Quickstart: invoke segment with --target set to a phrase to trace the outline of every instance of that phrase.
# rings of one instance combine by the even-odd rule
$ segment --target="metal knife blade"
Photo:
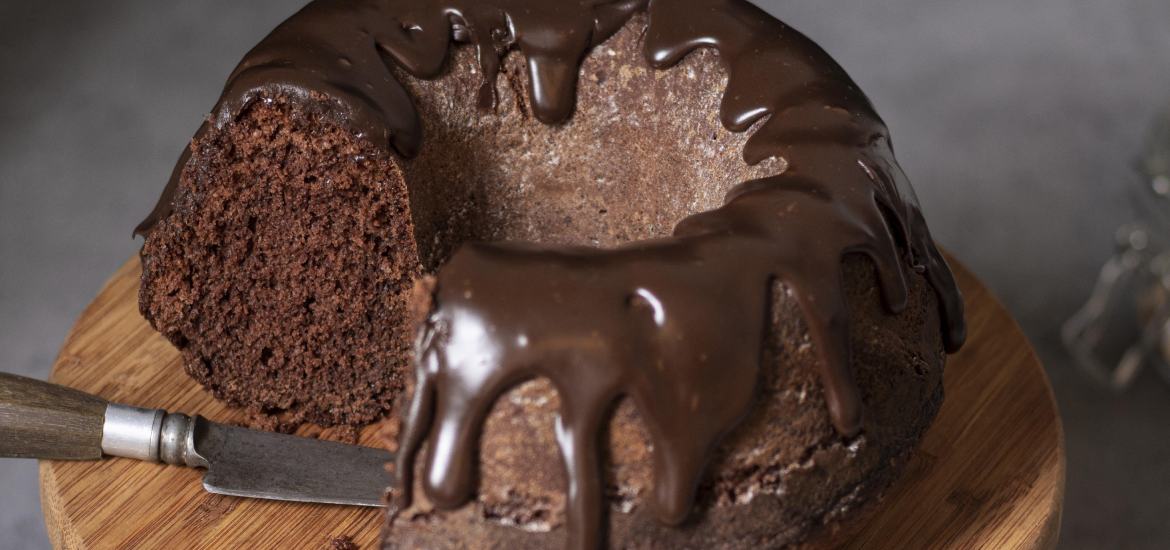
[[[203,417],[132,407],[110,403],[107,408],[101,448],[104,454],[207,469],[201,483],[208,492],[244,497],[348,505],[384,506],[383,494],[393,481],[393,476],[384,466],[394,460],[395,455],[387,450],[256,430],[211,422]]]
[[[382,506],[384,490],[393,482],[393,476],[383,467],[394,459],[394,455],[386,450],[261,431],[215,423],[196,415],[194,419],[193,438],[194,451],[208,463],[208,472],[202,477],[202,485],[209,492],[244,497],[364,506]]]

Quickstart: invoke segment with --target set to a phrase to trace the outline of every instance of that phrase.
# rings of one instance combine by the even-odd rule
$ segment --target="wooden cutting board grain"
[[[951,260],[968,307],[969,339],[962,351],[948,360],[945,378],[946,399],[939,416],[884,509],[844,548],[853,549],[1054,549],[1059,531],[1065,474],[1063,434],[1057,409],[1043,369],[1018,326],[994,296],[966,268]],[[94,462],[41,461],[39,470],[43,510],[51,543],[56,550],[163,549],[324,550],[336,536],[350,535],[362,550],[374,550],[381,521],[379,509],[252,500],[204,493],[199,483],[200,471],[115,458]],[[141,265],[135,257],[115,274],[73,327],[53,368],[49,381],[91,392],[113,402],[203,415],[217,422],[241,422],[242,412],[225,407],[184,374],[178,352],[149,326],[137,311],[137,294]],[[361,444],[381,446],[375,425],[360,432]],[[318,436],[322,429],[304,425],[298,433]]]

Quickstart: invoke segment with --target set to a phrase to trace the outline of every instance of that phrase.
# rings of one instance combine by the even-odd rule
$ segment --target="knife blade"
[[[384,506],[383,495],[394,479],[384,466],[394,460],[394,453],[381,449],[261,431],[217,423],[202,417],[117,404],[71,388],[0,372],[0,457],[81,460],[113,456],[206,469],[201,485],[209,492],[242,497],[361,506]]]

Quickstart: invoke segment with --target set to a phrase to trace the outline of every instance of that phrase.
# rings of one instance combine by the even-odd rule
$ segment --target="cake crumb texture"
[[[346,535],[342,535],[332,539],[329,543],[323,550],[358,550],[359,546],[353,542],[352,537]]]
[[[282,431],[289,428],[268,415],[290,411],[293,425],[307,421],[323,425],[368,423],[380,417],[400,390],[409,355],[411,318],[405,302],[419,270],[402,177],[390,156],[342,128],[277,96],[250,104],[234,124],[215,130],[193,143],[193,158],[182,174],[173,214],[157,226],[144,245],[140,308],[146,319],[182,351],[184,369],[219,398],[247,410],[252,427]]]

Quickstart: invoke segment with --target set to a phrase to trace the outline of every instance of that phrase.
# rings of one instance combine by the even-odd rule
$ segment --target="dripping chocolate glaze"
[[[906,260],[927,277],[939,297],[945,348],[955,352],[965,340],[963,303],[950,270],[933,243],[909,183],[894,158],[886,127],[842,68],[809,39],[743,0],[635,0],[624,1],[450,0],[316,0],[280,26],[239,64],[205,128],[229,124],[248,103],[271,94],[285,94],[409,158],[419,151],[422,130],[414,104],[389,67],[393,62],[420,79],[438,76],[452,41],[476,44],[483,76],[479,105],[490,109],[501,55],[518,47],[527,59],[530,101],[537,119],[553,125],[571,116],[580,60],[640,11],[650,14],[643,38],[647,63],[666,69],[698,47],[715,48],[729,75],[720,113],[723,126],[739,132],[766,118],[745,146],[744,161],[754,164],[775,155],[788,161],[782,174],[742,183],[727,194],[723,207],[683,219],[669,238],[637,242],[611,250],[505,243],[464,245],[438,273],[434,309],[418,336],[416,386],[402,440],[394,507],[409,507],[416,454],[425,440],[428,448],[422,486],[430,501],[443,508],[459,507],[475,494],[477,442],[490,405],[505,391],[528,378],[547,377],[559,391],[563,403],[555,426],[569,479],[567,512],[570,549],[596,549],[605,542],[599,435],[617,398],[629,395],[649,429],[653,446],[654,491],[647,504],[659,521],[675,525],[687,519],[703,469],[716,445],[749,412],[756,394],[770,283],[777,278],[791,287],[809,327],[833,424],[843,436],[858,433],[863,408],[851,371],[851,344],[841,265],[844,254],[861,253],[873,259],[887,309],[897,314],[907,303],[907,285],[901,267]],[[167,216],[186,154],[154,212],[137,230],[142,235]]]

